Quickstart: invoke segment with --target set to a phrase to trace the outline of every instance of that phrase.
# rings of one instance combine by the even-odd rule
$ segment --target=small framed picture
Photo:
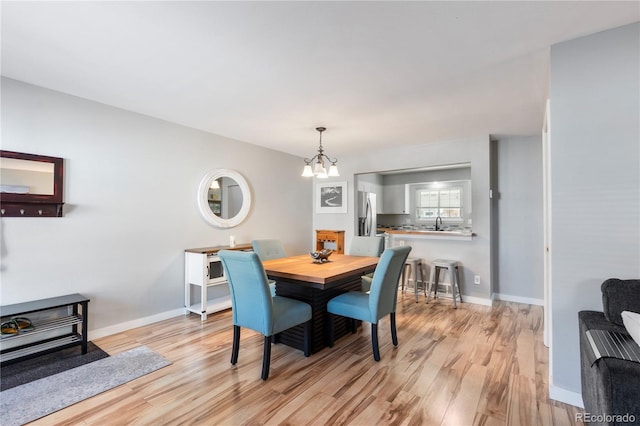
[[[334,182],[318,183],[316,187],[316,213],[347,213],[347,181],[341,182]]]

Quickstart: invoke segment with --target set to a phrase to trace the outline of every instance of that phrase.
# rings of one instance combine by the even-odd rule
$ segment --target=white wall
[[[227,245],[231,234],[240,244],[256,238],[281,238],[290,253],[303,253],[311,243],[299,238],[311,229],[311,183],[299,177],[302,163],[300,158],[196,130],[8,79],[2,78],[2,149],[65,158],[64,218],[1,218],[1,304],[9,304],[72,293],[82,293],[90,298],[89,330],[97,330],[182,311],[184,304],[184,248]],[[196,195],[199,181],[209,170],[228,167],[242,173],[252,189],[253,206],[245,223],[233,229],[217,229],[206,223],[197,212]]]
[[[552,305],[551,382],[550,395],[563,397],[565,391],[580,394],[579,340],[577,314],[581,309],[602,310],[600,284],[608,278],[640,278],[640,24],[637,23],[551,46],[550,119],[551,185],[551,260],[552,264],[551,301]]]
[[[414,248],[410,256],[421,257],[428,261],[436,257],[449,257],[460,260],[464,264],[462,294],[482,303],[489,303],[491,296],[490,234],[489,177],[490,164],[489,157],[489,136],[460,140],[439,142],[410,147],[396,148],[372,152],[363,152],[358,155],[339,159],[340,177],[332,180],[348,182],[348,212],[344,214],[314,214],[313,229],[345,229],[345,247],[349,247],[354,231],[354,174],[451,164],[470,163],[471,167],[473,211],[473,230],[476,235],[471,242],[427,240],[423,242],[411,242]],[[476,274],[481,276],[481,285],[473,285],[473,278]]]
[[[497,142],[497,153],[498,161],[497,170],[498,192],[497,197],[498,231],[497,250],[499,261],[499,270],[494,289],[500,299],[509,300],[525,303],[543,304],[544,293],[543,260],[543,214],[542,179],[542,148],[541,135],[526,137],[501,137]]]

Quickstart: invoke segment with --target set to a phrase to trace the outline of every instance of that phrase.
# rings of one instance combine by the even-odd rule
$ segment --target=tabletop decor
[[[329,249],[324,249],[320,251],[312,251],[309,253],[312,258],[314,263],[322,263],[329,262],[328,256],[329,257],[333,252],[333,250]]]

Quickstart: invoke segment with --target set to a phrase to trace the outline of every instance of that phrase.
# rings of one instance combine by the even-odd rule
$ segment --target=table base
[[[361,280],[358,276],[357,279],[351,278],[329,289],[318,289],[302,285],[294,280],[277,278],[276,287],[276,295],[287,297],[308,303],[312,308],[311,345],[310,353],[315,353],[328,346],[327,325],[327,304],[330,299],[351,290],[361,291]],[[304,325],[299,325],[282,332],[278,335],[278,342],[282,343],[297,349],[304,350]],[[351,329],[349,319],[342,317],[336,316],[334,320],[334,335],[336,339],[350,333]]]

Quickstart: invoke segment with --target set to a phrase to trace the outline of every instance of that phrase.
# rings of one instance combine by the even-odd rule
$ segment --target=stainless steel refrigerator
[[[376,236],[377,223],[376,216],[376,194],[362,191],[358,191],[358,236]]]

